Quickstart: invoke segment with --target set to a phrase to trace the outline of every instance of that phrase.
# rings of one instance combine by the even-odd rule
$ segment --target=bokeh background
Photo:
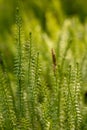
[[[73,24],[79,24],[79,27],[76,28],[82,28],[78,30],[80,30],[84,31],[84,24],[86,23],[87,9],[87,1],[85,0],[54,0],[43,0],[45,1],[37,0],[39,1],[33,0],[24,0],[26,1],[21,0],[18,2],[17,0],[0,0],[0,50],[4,50],[4,52],[8,58],[8,61],[6,62],[10,62],[10,57],[12,57],[14,52],[14,34],[13,34],[16,21],[15,19],[16,13],[16,8],[18,3],[19,3],[20,9],[21,14],[23,19],[23,28],[25,36],[25,38],[27,38],[30,31],[31,31],[36,42],[36,44],[41,44],[41,46],[45,46],[45,50],[47,46],[47,51],[49,47],[53,47],[56,43],[60,34],[61,29],[65,26],[69,26],[64,24],[71,24],[70,22],[74,21],[73,22]],[[71,26],[73,25],[68,25]],[[43,50],[43,47],[42,48]]]

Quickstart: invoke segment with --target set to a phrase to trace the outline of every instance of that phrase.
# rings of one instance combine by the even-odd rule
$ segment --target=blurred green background
[[[87,10],[87,1],[85,0],[62,0],[64,1],[58,0],[43,0],[45,1],[37,0],[39,1],[33,0],[24,0],[26,1],[20,0],[19,2],[16,0],[0,0],[0,50],[4,50],[4,51],[8,57],[8,61],[10,58],[10,56],[12,56],[14,52],[14,45],[13,41],[14,37],[13,31],[15,27],[15,19],[17,3],[19,3],[20,9],[21,14],[23,19],[23,26],[25,37],[26,38],[28,37],[28,33],[31,31],[33,33],[33,37],[36,41],[37,44],[45,44],[45,43],[47,44],[42,46],[46,46],[51,47],[57,42],[60,31],[66,19],[71,19],[71,23],[73,17],[77,17],[81,23],[83,27],[86,20]],[[67,23],[69,22],[68,20]],[[44,40],[44,43],[43,42]]]

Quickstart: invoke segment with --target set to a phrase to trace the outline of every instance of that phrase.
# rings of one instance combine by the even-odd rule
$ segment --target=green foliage
[[[87,50],[86,46],[87,42],[87,37],[86,39],[87,32],[84,28],[80,22],[78,18],[74,18],[65,20],[64,24],[59,33],[58,40],[57,44],[54,46],[55,50],[50,51],[52,54],[49,55],[49,48],[45,43],[50,43],[48,36],[49,34],[54,41],[54,27],[50,29],[51,25],[50,23],[46,27],[43,22],[44,18],[43,17],[41,23],[43,28],[47,31],[48,35],[41,32],[40,29],[41,37],[43,33],[42,41],[39,42],[43,43],[41,45],[35,43],[38,42],[38,34],[34,33],[36,38],[34,39],[37,41],[33,41],[32,37],[32,33],[29,34],[27,40],[25,40],[27,36],[23,37],[23,29],[26,30],[23,22],[22,17],[19,11],[19,8],[17,8],[16,17],[16,29],[17,27],[16,36],[16,49],[14,54],[15,56],[14,61],[14,65],[9,69],[5,56],[1,52],[0,57],[0,115],[0,129],[3,130],[87,130],[87,116],[86,118],[87,112],[86,108],[87,93],[85,93],[85,105],[83,102],[83,94],[86,88],[87,82],[86,83],[87,71],[87,55],[86,57]],[[33,7],[36,12],[34,17],[42,17],[42,14],[46,15],[47,20],[50,21],[52,15],[53,20],[51,22],[55,24],[56,19],[51,11],[44,12],[44,7],[46,3],[38,5],[35,1],[31,2],[29,0],[29,4],[33,6]],[[55,13],[57,8],[53,8],[60,5],[56,0],[55,2],[52,0],[52,3],[49,5],[52,6]],[[39,7],[41,9],[41,13],[37,8]],[[9,71],[9,70],[13,68],[13,71]],[[56,25],[57,29],[58,29],[57,23]],[[40,46],[37,48],[37,44]],[[51,5],[53,2],[53,6]],[[85,23],[85,27],[87,26]],[[51,29],[53,30],[52,33]]]
[[[64,52],[63,57],[61,55],[60,66],[57,62],[58,59],[57,59],[53,49],[52,52],[53,64],[54,65],[49,68],[50,85],[48,88],[48,84],[42,76],[42,67],[38,51],[34,49],[32,41],[32,36],[31,32],[29,35],[29,39],[28,41],[23,43],[22,36],[22,20],[19,13],[17,20],[17,24],[16,22],[18,32],[17,33],[17,40],[16,38],[17,46],[17,50],[16,57],[14,61],[14,79],[13,84],[12,86],[12,81],[9,74],[4,58],[1,56],[0,70],[0,99],[1,97],[0,104],[0,129],[3,130],[11,130],[9,129],[18,130],[61,130],[80,130],[82,126],[83,122],[83,117],[81,108],[82,106],[81,84],[81,77],[80,66],[78,63],[73,66],[66,64],[66,59],[67,52],[69,48],[70,42],[68,44],[65,48]]]

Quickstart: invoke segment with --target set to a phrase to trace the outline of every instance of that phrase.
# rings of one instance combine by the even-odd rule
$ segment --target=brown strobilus
[[[57,67],[56,60],[56,56],[54,51],[52,47],[51,51],[52,55],[53,67],[54,75],[56,71],[56,65]]]

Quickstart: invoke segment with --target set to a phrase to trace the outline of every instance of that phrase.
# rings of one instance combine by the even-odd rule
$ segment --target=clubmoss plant
[[[3,130],[81,130],[82,121],[83,118],[81,112],[82,99],[81,96],[81,79],[80,66],[78,63],[74,65],[66,65],[66,60],[65,58],[70,47],[70,41],[66,46],[64,54],[60,64],[56,62],[58,62],[57,56],[53,49],[52,50],[52,66],[50,70],[50,76],[51,88],[52,89],[48,88],[48,84],[44,79],[42,73],[43,69],[41,66],[39,55],[38,51],[34,48],[34,45],[32,41],[32,35],[30,32],[28,41],[23,42],[22,39],[22,19],[19,13],[19,10],[17,9],[18,16],[17,17],[16,23],[17,29],[17,40],[16,38],[17,48],[16,57],[14,60],[14,77],[15,81],[13,81],[13,87],[11,84],[11,80],[9,76],[8,70],[5,62],[5,58],[0,55],[0,100],[0,129]]]

